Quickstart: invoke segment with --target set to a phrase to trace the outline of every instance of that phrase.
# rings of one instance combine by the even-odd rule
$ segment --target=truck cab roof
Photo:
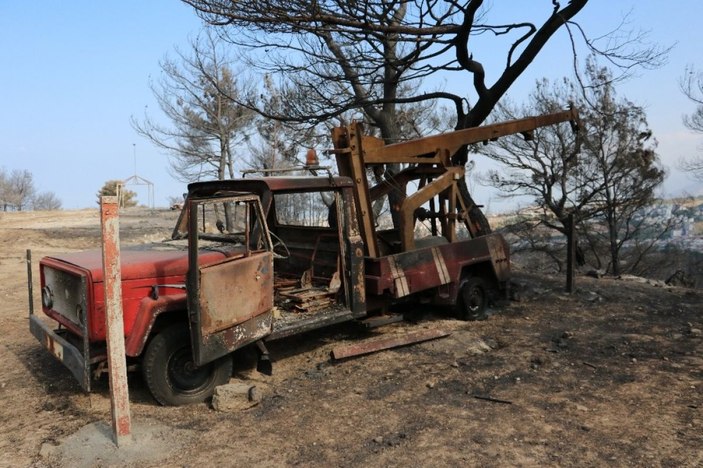
[[[354,186],[350,177],[330,176],[270,176],[272,177],[234,179],[198,182],[188,184],[188,196],[192,198],[212,196],[220,192],[245,192],[254,193],[262,196],[267,193],[289,192],[322,191]]]

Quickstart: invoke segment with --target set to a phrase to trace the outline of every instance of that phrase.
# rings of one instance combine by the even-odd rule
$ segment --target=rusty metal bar
[[[366,150],[363,146],[364,142],[372,141],[362,135],[362,126],[358,123],[349,127],[345,135],[343,130],[335,133],[337,144],[345,138],[350,152],[337,155],[338,166],[340,175],[352,178],[356,187],[354,193],[361,232],[367,249],[368,257],[378,257],[380,253],[378,247],[375,228],[374,216],[366,172],[366,164],[364,160],[364,154]],[[383,144],[375,142],[376,147]]]
[[[540,116],[530,117],[465,129],[389,145],[366,149],[364,156],[366,164],[393,163],[417,163],[421,164],[434,163],[440,164],[444,160],[456,152],[462,146],[489,140],[507,135],[526,132],[541,127],[567,121],[578,122],[578,112],[574,109]]]
[[[463,167],[448,168],[446,172],[411,195],[407,196],[403,201],[400,210],[402,214],[401,219],[401,240],[404,252],[414,249],[414,235],[415,219],[414,214],[415,210],[434,197],[448,189],[460,179],[464,177],[464,171]]]
[[[107,338],[108,362],[112,423],[115,444],[119,447],[131,441],[131,421],[127,380],[122,299],[119,235],[118,197],[112,196],[102,196],[101,201],[101,220],[105,310]]]
[[[30,316],[34,314],[33,288],[32,265],[32,258],[31,249],[27,249],[26,252],[27,276],[28,278],[28,302],[29,314]]]
[[[343,346],[338,347],[333,349],[331,355],[336,360],[357,356],[368,354],[383,350],[431,340],[446,337],[452,333],[437,329],[429,329],[421,331],[405,334],[400,336],[396,336]]]
[[[80,305],[83,317],[82,332],[82,345],[83,367],[84,371],[83,376],[83,388],[90,393],[91,383],[91,360],[90,339],[89,332],[90,334],[91,315],[88,311],[88,305],[87,301],[88,287],[86,275],[81,275],[81,292]]]

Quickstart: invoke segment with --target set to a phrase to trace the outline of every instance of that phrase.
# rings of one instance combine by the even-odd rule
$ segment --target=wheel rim
[[[193,361],[191,353],[187,347],[183,347],[175,352],[169,361],[167,368],[167,376],[171,386],[180,393],[196,393],[208,385],[212,377],[210,366],[197,367]]]
[[[464,299],[467,310],[470,314],[475,314],[481,311],[483,307],[484,301],[484,296],[483,292],[480,288],[476,287],[471,287],[464,295]]]

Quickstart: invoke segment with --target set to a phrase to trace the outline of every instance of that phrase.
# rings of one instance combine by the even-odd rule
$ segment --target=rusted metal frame
[[[353,316],[357,317],[365,315],[367,310],[366,288],[365,265],[365,261],[363,240],[359,232],[358,221],[356,214],[356,208],[353,202],[354,197],[353,193],[349,193],[350,189],[346,189],[344,193],[345,201],[344,207],[345,211],[346,229],[344,238],[347,244],[348,260],[348,272],[346,268],[343,275],[346,280],[348,275],[349,297],[349,301],[347,304]]]
[[[197,291],[199,290],[200,276],[200,270],[198,264],[199,239],[197,234],[198,222],[197,216],[190,216],[187,217],[188,227],[187,231],[190,235],[188,237],[188,261],[189,267],[186,276],[186,283],[188,311],[188,320],[191,338],[191,348],[194,359],[197,363],[201,346],[199,344],[201,337],[198,327],[199,323],[198,317],[199,311],[199,303]],[[189,213],[197,213],[199,202],[197,199],[189,199],[186,202]]]
[[[456,222],[457,206],[456,201],[458,194],[458,189],[456,184],[452,184],[450,188],[449,195],[449,201],[448,199],[449,206],[448,210],[449,214],[447,221],[448,228],[445,235],[450,242],[455,242],[457,239],[456,226]]]
[[[463,177],[464,171],[463,167],[447,168],[447,171],[422,189],[405,198],[400,209],[401,213],[401,243],[405,251],[414,249],[414,211],[430,199],[444,191],[459,179]]]
[[[226,329],[207,334],[207,330],[203,328],[200,295],[201,290],[200,286],[202,273],[198,260],[199,255],[198,234],[189,236],[188,250],[189,267],[186,280],[188,312],[193,360],[198,365],[203,365],[240,347],[262,338],[271,332],[273,318],[269,306],[269,311]],[[273,263],[271,251],[271,240],[262,208],[259,203],[259,197],[253,193],[240,195],[218,197],[217,202],[241,201],[254,205],[254,209],[258,216],[267,250],[269,263],[268,268],[271,278],[269,289],[272,303],[273,287]],[[190,212],[197,212],[198,206],[214,199],[212,198],[189,198],[188,203]],[[198,220],[196,216],[188,216],[188,232],[197,233]],[[247,218],[247,230],[250,229],[250,220]],[[256,260],[258,256],[248,257]]]
[[[404,169],[397,174],[393,176],[392,180],[384,180],[370,189],[370,194],[371,200],[376,200],[382,196],[386,195],[391,191],[399,187],[402,188],[406,187],[410,181],[419,179],[425,176],[431,176],[440,175],[447,171],[445,168],[437,167],[429,167],[416,166]]]
[[[540,116],[530,117],[477,127],[460,130],[409,141],[387,145],[369,150],[365,154],[366,164],[393,163],[415,163],[424,164],[432,162],[447,166],[451,165],[446,155],[452,156],[459,148],[466,145],[485,141],[512,134],[529,132],[533,129],[567,121],[577,122],[578,118],[577,112],[573,109],[571,110]],[[429,158],[425,155],[435,155]]]
[[[272,197],[269,180],[251,179],[242,179],[238,180],[201,182],[189,184],[189,188],[188,199],[200,198],[204,199],[216,196],[232,196],[245,193],[253,193],[259,197],[264,212],[268,214],[272,201]],[[186,199],[172,234],[172,239],[182,239],[187,236],[190,214],[190,205]],[[325,180],[320,178],[306,178],[312,181]],[[343,181],[335,179],[335,183],[343,185]]]
[[[361,126],[357,125],[352,136],[352,143],[351,147],[352,151],[350,162],[350,168],[352,172],[352,179],[356,184],[357,188],[354,192],[357,199],[358,215],[360,219],[361,234],[365,242],[368,256],[373,257],[378,257],[379,253],[375,230],[375,223],[372,202],[369,196],[369,189],[364,158],[363,138]]]
[[[416,343],[442,338],[450,335],[450,332],[437,329],[429,329],[416,332],[408,333],[400,336],[396,336],[347,345],[337,347],[332,350],[331,354],[334,360],[338,360],[372,353],[384,350]]]
[[[358,216],[362,237],[365,243],[368,256],[373,257],[379,257],[379,252],[375,232],[375,225],[373,215],[373,209],[370,197],[368,181],[366,174],[366,165],[364,159],[363,137],[361,134],[362,129],[360,124],[348,127],[348,135],[347,135],[350,153],[337,154],[338,165],[341,175],[350,176],[356,185],[354,195],[358,210],[357,216]]]
[[[442,235],[443,235],[449,239],[448,233],[449,227],[447,220],[447,196],[445,196],[444,192],[438,193],[439,209],[439,220],[440,222]],[[434,200],[434,196],[433,198],[430,200]],[[452,184],[453,187],[455,184]]]
[[[349,189],[345,189],[341,192],[334,192],[335,200],[335,208],[337,212],[337,231],[340,235],[338,240],[339,244],[339,272],[344,294],[344,305],[351,308],[351,286],[348,273],[349,259],[347,258],[348,252],[348,248],[345,239],[348,234],[349,226],[346,220],[345,213],[345,205],[352,202],[351,196]]]
[[[244,215],[245,219],[244,223],[245,227],[244,234],[245,232],[245,256],[251,256],[254,249],[251,248],[252,228],[254,227],[251,222],[252,218],[251,203],[246,203],[244,208]],[[266,230],[267,235],[269,230]],[[264,235],[262,232],[262,236]]]
[[[456,201],[458,202],[459,210],[459,215],[469,233],[471,238],[475,238],[478,232],[477,228],[472,224],[470,219],[466,201],[463,197],[460,191],[457,190],[456,197]]]
[[[431,142],[425,141],[434,137],[427,137],[414,140],[382,146],[378,146],[366,149],[366,164],[395,164],[393,163],[426,165],[429,164],[436,164],[443,167],[448,167],[452,165],[450,158],[451,154],[441,144],[437,145],[438,140]]]
[[[190,200],[188,205],[194,204],[203,205],[209,202],[223,203],[232,202],[245,202],[247,205],[245,215],[247,217],[246,226],[247,236],[251,228],[251,205],[253,205],[257,216],[261,222],[262,234],[266,244],[266,250],[271,250],[272,243],[269,231],[266,222],[266,214],[264,209],[260,202],[262,199],[258,194],[246,193],[240,193],[231,195],[224,195],[220,197],[195,197]],[[194,228],[197,230],[197,216],[194,216],[190,221],[189,231]],[[192,226],[192,220],[195,220],[195,225]],[[267,197],[270,203],[271,197]],[[247,250],[249,249],[247,244]]]
[[[104,293],[105,301],[106,334],[111,402],[112,425],[115,444],[120,446],[129,442],[131,438],[131,420],[127,379],[122,300],[119,235],[118,198],[113,196],[103,196],[101,200],[101,219]],[[88,340],[88,336],[84,336],[84,342]]]
[[[90,317],[91,315],[88,310],[88,302],[87,298],[88,290],[88,280],[85,275],[81,275],[81,301],[80,306],[83,312],[82,329],[82,347],[83,365],[84,373],[83,377],[84,383],[83,387],[89,392],[91,385],[91,373],[92,363],[90,343]],[[122,342],[123,352],[124,350],[124,339],[123,337]],[[119,327],[123,329],[123,324]],[[107,304],[107,299],[105,303]]]

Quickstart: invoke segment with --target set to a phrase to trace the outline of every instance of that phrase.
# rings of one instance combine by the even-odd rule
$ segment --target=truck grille
[[[85,319],[86,299],[87,294],[85,278],[82,276],[76,275],[49,267],[44,267],[44,287],[42,291],[43,304],[45,308],[49,308],[63,316],[78,326],[83,327]],[[51,300],[50,304],[46,304],[46,295]]]

